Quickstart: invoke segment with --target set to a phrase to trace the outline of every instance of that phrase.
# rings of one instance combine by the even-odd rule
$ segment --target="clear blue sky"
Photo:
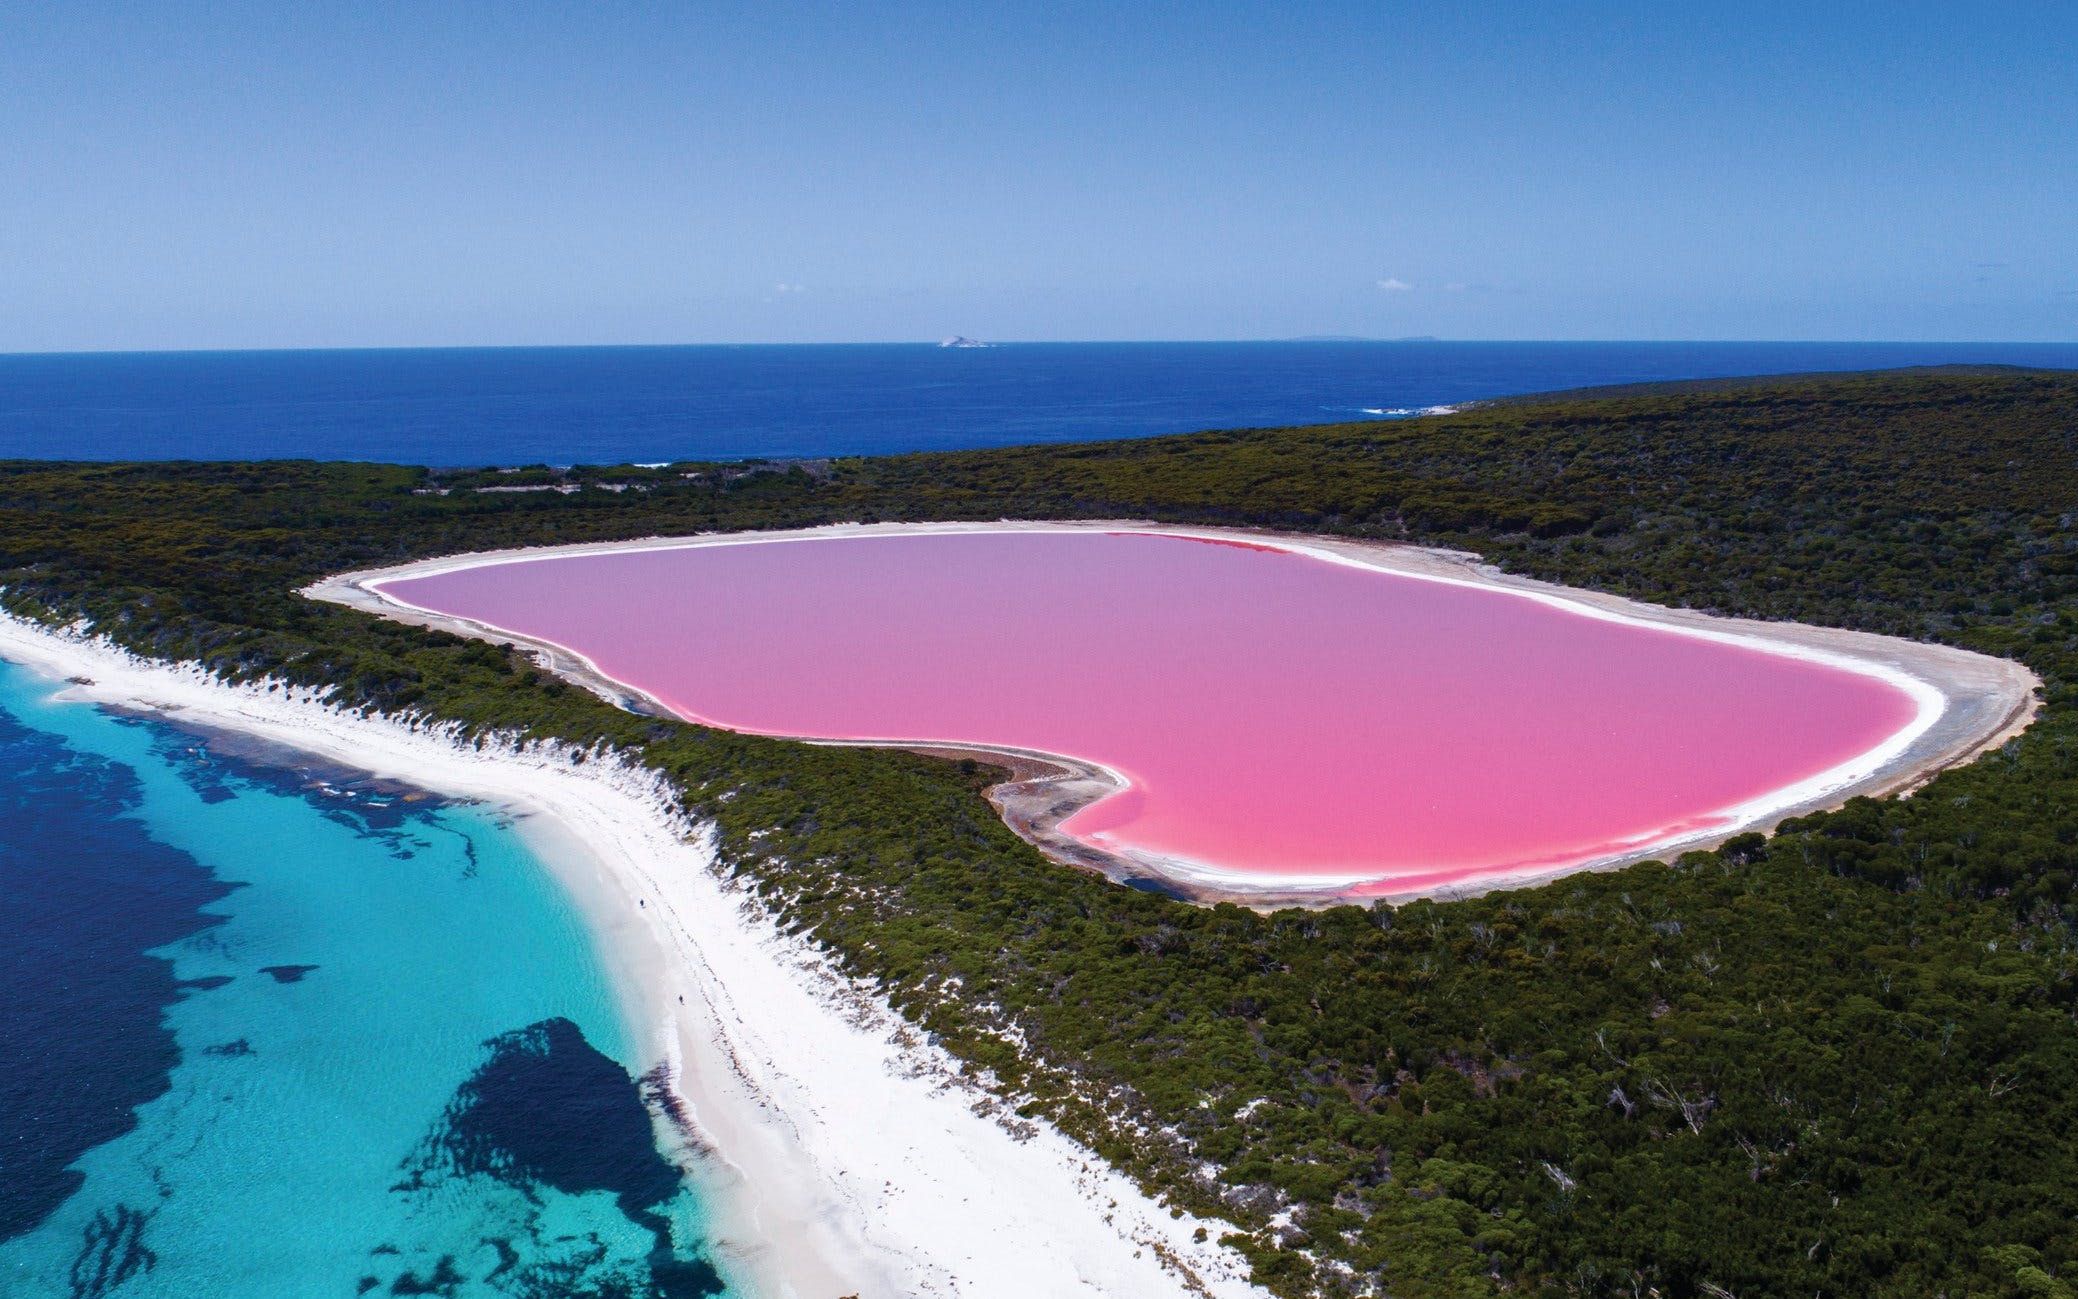
[[[0,350],[552,342],[1267,337],[1321,333],[1468,338],[2070,339],[2078,336],[2078,4],[1848,3],[1224,4],[98,5],[76,1],[0,11]]]

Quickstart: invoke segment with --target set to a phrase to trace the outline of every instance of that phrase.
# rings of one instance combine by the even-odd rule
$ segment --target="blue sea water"
[[[1326,342],[1023,344],[964,350],[925,345],[623,347],[0,355],[0,458],[117,459],[327,458],[459,466],[832,456],[1141,436],[1206,429],[1333,422],[1487,397],[1656,380],[1960,363],[2078,368],[2078,344]]]
[[[0,662],[0,896],[8,899],[0,955],[0,1294],[78,1299],[250,1299],[355,1294],[680,1299],[725,1293],[703,1235],[701,1204],[661,1148],[608,975],[575,907],[510,826],[490,812],[348,777],[256,761],[235,744],[54,699],[53,682]]]

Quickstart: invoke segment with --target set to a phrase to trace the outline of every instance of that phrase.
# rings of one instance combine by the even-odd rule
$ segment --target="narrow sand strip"
[[[575,764],[565,748],[460,745],[449,732],[341,712],[310,691],[223,684],[194,667],[150,663],[106,644],[0,615],[0,656],[66,680],[65,697],[156,712],[175,724],[232,731],[433,791],[505,807],[587,912],[635,1024],[652,1024],[637,1070],[660,1068],[715,1214],[723,1270],[750,1294],[816,1299],[928,1296],[1018,1297],[1195,1295],[1226,1299],[1255,1294],[1239,1256],[1214,1244],[1226,1225],[1168,1211],[1054,1127],[1018,1119],[863,987],[838,976],[805,940],[781,936],[763,909],[717,876],[707,838],[681,816],[656,776],[607,759]]]
[[[1618,854],[1498,869],[1465,883],[1395,892],[1364,873],[1303,874],[1238,870],[1131,849],[1115,850],[1080,840],[1059,830],[1073,813],[1124,786],[1119,774],[1080,757],[918,737],[897,747],[984,757],[1011,767],[1014,776],[989,794],[1012,828],[1057,860],[1123,880],[1159,879],[1180,896],[1205,901],[1236,901],[1260,907],[1466,895],[1710,847],[1746,830],[1769,830],[1787,818],[1839,805],[1854,796],[1906,792],[1946,767],[1966,761],[2025,729],[2038,705],[2039,679],[2018,663],[1949,647],[1821,627],[1721,617],[1506,575],[1461,552],[1285,533],[1104,521],[845,525],[790,531],[721,534],[473,553],[328,578],[304,593],[404,621],[531,648],[549,668],[625,706],[669,712],[569,647],[412,605],[382,590],[386,582],[482,566],[603,553],[927,533],[1121,530],[1270,545],[1327,562],[1530,599],[1578,616],[1642,626],[1813,662],[1881,679],[1912,697],[1917,709],[1913,723],[1847,762],[1745,803],[1709,812],[1711,828],[1642,836]]]

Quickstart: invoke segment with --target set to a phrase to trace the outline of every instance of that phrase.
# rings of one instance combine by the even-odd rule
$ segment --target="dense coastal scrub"
[[[228,675],[336,684],[348,702],[627,748],[678,777],[690,807],[720,825],[724,860],[780,912],[998,1083],[1175,1199],[1237,1221],[1262,1280],[1278,1293],[2049,1296],[2078,1294],[2078,753],[2078,376],[1919,372],[1713,385],[1489,406],[1447,418],[859,461],[472,474],[327,464],[0,465],[0,576],[8,609],[56,622],[82,620],[148,655],[202,659]],[[1903,800],[1855,803],[1711,853],[1462,902],[1260,915],[1124,890],[1049,863],[1007,830],[979,796],[990,770],[888,751],[805,747],[626,714],[498,649],[301,599],[294,590],[322,574],[463,549],[850,520],[1008,516],[1249,524],[1461,546],[1517,572],[1662,602],[1940,640],[2025,660],[2048,684],[2043,716],[2023,738]]]

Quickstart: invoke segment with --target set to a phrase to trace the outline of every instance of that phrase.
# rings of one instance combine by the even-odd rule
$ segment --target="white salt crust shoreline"
[[[709,835],[683,818],[656,774],[549,746],[463,745],[449,731],[340,711],[309,690],[225,684],[194,666],[148,662],[100,640],[0,614],[0,656],[61,680],[60,697],[154,712],[177,724],[234,731],[341,765],[507,810],[587,914],[623,999],[645,1072],[661,1065],[710,1208],[718,1264],[733,1285],[752,1295],[796,1299],[936,1297],[1191,1296],[1220,1299],[1259,1295],[1240,1256],[1214,1243],[1228,1225],[1170,1211],[1053,1127],[1017,1118],[862,985],[839,975],[805,938],[782,936],[760,904],[716,874]]]
[[[1460,896],[1539,883],[1584,870],[1603,870],[1717,844],[1740,832],[1771,829],[1790,817],[1838,805],[1855,796],[1906,792],[1945,767],[1963,762],[2025,729],[2036,711],[2039,680],[2021,664],[1949,647],[1836,629],[1739,619],[1653,605],[1504,574],[1469,554],[1413,546],[1241,529],[1173,526],[1124,521],[1000,523],[854,524],[784,531],[713,534],[470,553],[329,578],[306,589],[305,594],[416,623],[520,644],[540,652],[551,668],[622,703],[640,701],[661,714],[672,711],[569,646],[412,604],[384,590],[384,583],[486,566],[599,554],[926,534],[1058,531],[1123,531],[1269,546],[1334,564],[1527,599],[1579,616],[1746,648],[1875,678],[1905,693],[1914,702],[1914,719],[1884,741],[1842,763],[1749,801],[1699,814],[1693,825],[1634,834],[1616,850],[1488,869],[1457,883],[1397,891],[1375,871],[1256,871],[1158,854],[1102,839],[1078,840],[1056,828],[1073,812],[1127,785],[1121,773],[1082,757],[1039,753],[970,740],[899,737],[803,740],[1003,756],[1051,772],[1022,775],[991,792],[1012,827],[1054,858],[1118,878],[1158,877],[1193,899],[1238,901],[1262,907],[1333,903],[1355,895],[1364,901]]]

